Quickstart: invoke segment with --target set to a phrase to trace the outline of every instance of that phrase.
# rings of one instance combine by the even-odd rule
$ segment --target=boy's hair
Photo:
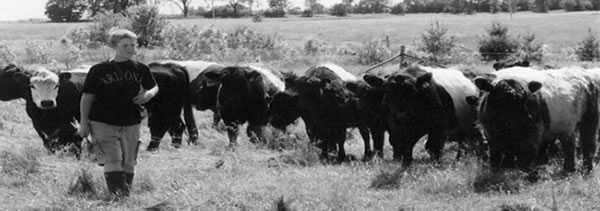
[[[137,40],[137,35],[133,32],[129,30],[125,29],[111,29],[108,34],[108,39],[109,43],[108,43],[110,47],[116,47],[117,43],[121,40],[127,38]]]

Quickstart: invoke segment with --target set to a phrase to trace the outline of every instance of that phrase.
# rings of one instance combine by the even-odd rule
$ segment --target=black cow
[[[583,164],[586,171],[590,172],[593,167],[592,159],[596,150],[596,139],[598,134],[599,114],[600,72],[596,70],[584,70],[580,68],[569,68],[541,71],[529,68],[514,67],[495,72],[485,77],[480,77],[475,80],[476,84],[484,93],[479,102],[479,118],[488,136],[490,147],[490,163],[493,168],[513,167],[515,160],[519,168],[530,172],[538,164],[536,160],[544,157],[543,153],[546,145],[551,144],[558,138],[562,145],[564,160],[564,170],[570,172],[575,170],[575,148],[576,134],[579,133],[579,139],[583,153]]]
[[[217,111],[221,116],[227,128],[230,146],[237,145],[237,140],[239,125],[248,122],[247,130],[247,134],[251,142],[265,142],[264,135],[264,128],[268,122],[268,107],[272,97],[276,93],[284,90],[285,86],[280,76],[273,72],[257,66],[228,66],[219,71],[208,71],[205,75],[208,79],[219,83],[216,104]]]
[[[349,127],[358,127],[365,144],[365,158],[369,158],[372,154],[369,136],[369,129],[366,121],[368,113],[361,112],[359,103],[358,96],[345,87],[345,82],[352,81],[357,81],[356,77],[334,64],[322,64],[310,68],[304,76],[298,77],[292,74],[286,75],[286,91],[276,94],[271,104],[270,115],[270,121],[273,126],[283,130],[300,116],[304,120],[306,127],[307,134],[312,142],[317,142],[322,140],[324,142],[318,144],[322,151],[322,156],[326,157],[330,149],[338,148],[338,161],[343,161],[345,158],[344,144],[346,136],[346,129]]]
[[[434,160],[439,160],[445,142],[449,137],[460,142],[467,137],[477,138],[478,130],[474,127],[475,119],[474,107],[467,103],[465,97],[477,94],[477,87],[459,71],[452,69],[442,69],[419,66],[413,66],[390,75],[386,80],[377,76],[368,74],[363,77],[371,86],[385,89],[383,102],[389,109],[389,115],[388,128],[390,132],[390,141],[394,147],[394,159],[402,159],[404,166],[411,165],[413,147],[422,136],[429,135],[426,144],[426,148]]]
[[[65,72],[58,75],[42,68],[29,72],[11,64],[0,71],[0,100],[4,101],[8,101],[21,98],[26,101],[26,112],[31,119],[35,130],[42,139],[45,148],[53,153],[66,147],[78,156],[80,152],[82,138],[77,135],[76,123],[79,119],[79,101],[81,97],[81,89],[84,83],[71,81],[69,72]]]
[[[166,132],[168,131],[172,139],[172,143],[174,147],[180,147],[183,133],[187,126],[189,137],[188,143],[196,143],[198,136],[198,132],[196,126],[191,104],[190,89],[190,77],[186,67],[170,62],[158,62],[149,64],[150,70],[158,85],[159,91],[156,96],[145,105],[148,111],[148,125],[150,129],[152,139],[147,148],[148,152],[158,150],[160,141]],[[182,121],[181,116],[182,108],[185,123]]]

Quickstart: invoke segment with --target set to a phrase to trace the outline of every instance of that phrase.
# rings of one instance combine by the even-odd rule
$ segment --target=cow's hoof
[[[146,150],[150,152],[154,152],[158,151],[160,142],[155,141],[151,141],[147,147],[147,149]]]

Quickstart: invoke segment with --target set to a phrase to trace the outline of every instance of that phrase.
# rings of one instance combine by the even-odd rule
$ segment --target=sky
[[[16,20],[39,19],[46,18],[44,13],[47,0],[0,0],[0,21],[12,21]],[[180,13],[180,10],[175,5],[168,3],[162,3],[160,6],[161,13],[166,14],[173,14]],[[319,0],[319,2],[327,7],[331,6],[335,3],[341,2],[341,0]],[[192,0],[192,4],[194,7],[201,6],[206,6],[205,0]],[[304,6],[304,0],[288,0],[292,5],[302,7]],[[266,0],[261,0],[261,5],[266,6]]]

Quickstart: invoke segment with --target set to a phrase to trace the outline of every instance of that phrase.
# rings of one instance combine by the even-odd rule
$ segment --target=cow
[[[26,103],[26,112],[32,121],[34,129],[42,139],[44,147],[50,152],[53,153],[65,148],[79,156],[82,138],[76,134],[77,129],[76,126],[79,119],[79,101],[81,97],[81,89],[84,82],[71,81],[71,74],[67,71],[63,72],[58,75],[42,67],[36,67],[30,71],[25,71],[15,65],[11,64],[0,71],[0,100],[7,101],[18,99],[24,99]]]
[[[220,115],[226,126],[230,147],[237,145],[237,140],[239,125],[248,122],[248,124],[246,132],[252,143],[265,142],[264,129],[268,122],[268,107],[274,94],[285,90],[285,84],[282,80],[282,76],[276,72],[264,68],[259,65],[238,65],[236,66],[227,66],[219,71],[209,71],[205,73],[205,77],[209,80],[218,83],[218,89],[216,97],[216,110]]]
[[[387,106],[389,114],[388,128],[390,133],[390,141],[394,147],[394,160],[402,160],[403,166],[409,166],[413,160],[412,153],[415,145],[422,136],[428,135],[426,147],[432,159],[436,161],[440,159],[445,141],[451,139],[458,141],[461,146],[466,145],[462,140],[473,140],[477,145],[479,133],[475,126],[476,116],[475,108],[467,102],[466,97],[476,95],[478,91],[476,86],[458,70],[450,68],[435,68],[417,65],[413,65],[401,71],[395,72],[385,79],[375,75],[368,74],[363,77],[370,86],[384,88],[385,92],[382,103]]]
[[[148,117],[148,125],[150,129],[151,136],[151,140],[147,147],[146,151],[158,151],[160,142],[165,133],[168,131],[172,139],[172,144],[175,148],[179,148],[182,143],[182,135],[186,128],[189,135],[188,143],[195,144],[198,138],[198,134],[191,104],[190,83],[190,76],[187,68],[174,62],[168,61],[164,62],[154,62],[149,64],[149,68],[157,83],[159,90],[156,96],[143,106],[147,109]],[[182,108],[185,122],[181,119]]]
[[[488,136],[490,151],[490,164],[492,168],[497,169],[505,167],[512,167],[515,160],[518,168],[534,174],[533,168],[537,165],[536,160],[542,156],[544,147],[559,139],[562,146],[564,159],[564,172],[571,172],[575,170],[575,141],[578,133],[583,155],[583,167],[589,174],[594,166],[592,162],[596,149],[596,138],[598,134],[600,79],[600,70],[587,70],[577,67],[571,67],[542,71],[530,68],[520,67],[514,67],[501,70],[475,79],[475,84],[484,93],[476,101],[473,96],[469,97],[470,101],[475,101],[479,108],[479,119]]]
[[[365,145],[365,152],[364,157],[368,159],[373,154],[370,146],[369,131],[366,120],[367,113],[361,112],[357,95],[345,87],[345,83],[358,81],[357,77],[348,72],[341,67],[331,63],[326,63],[310,67],[303,76],[299,77],[291,73],[286,74],[286,91],[278,93],[274,96],[269,113],[271,125],[284,131],[287,126],[300,117],[304,120],[307,134],[312,143],[322,140],[318,145],[322,150],[321,156],[328,157],[327,153],[337,145],[338,151],[338,161],[346,160],[344,147],[346,128],[351,127],[358,127]]]

